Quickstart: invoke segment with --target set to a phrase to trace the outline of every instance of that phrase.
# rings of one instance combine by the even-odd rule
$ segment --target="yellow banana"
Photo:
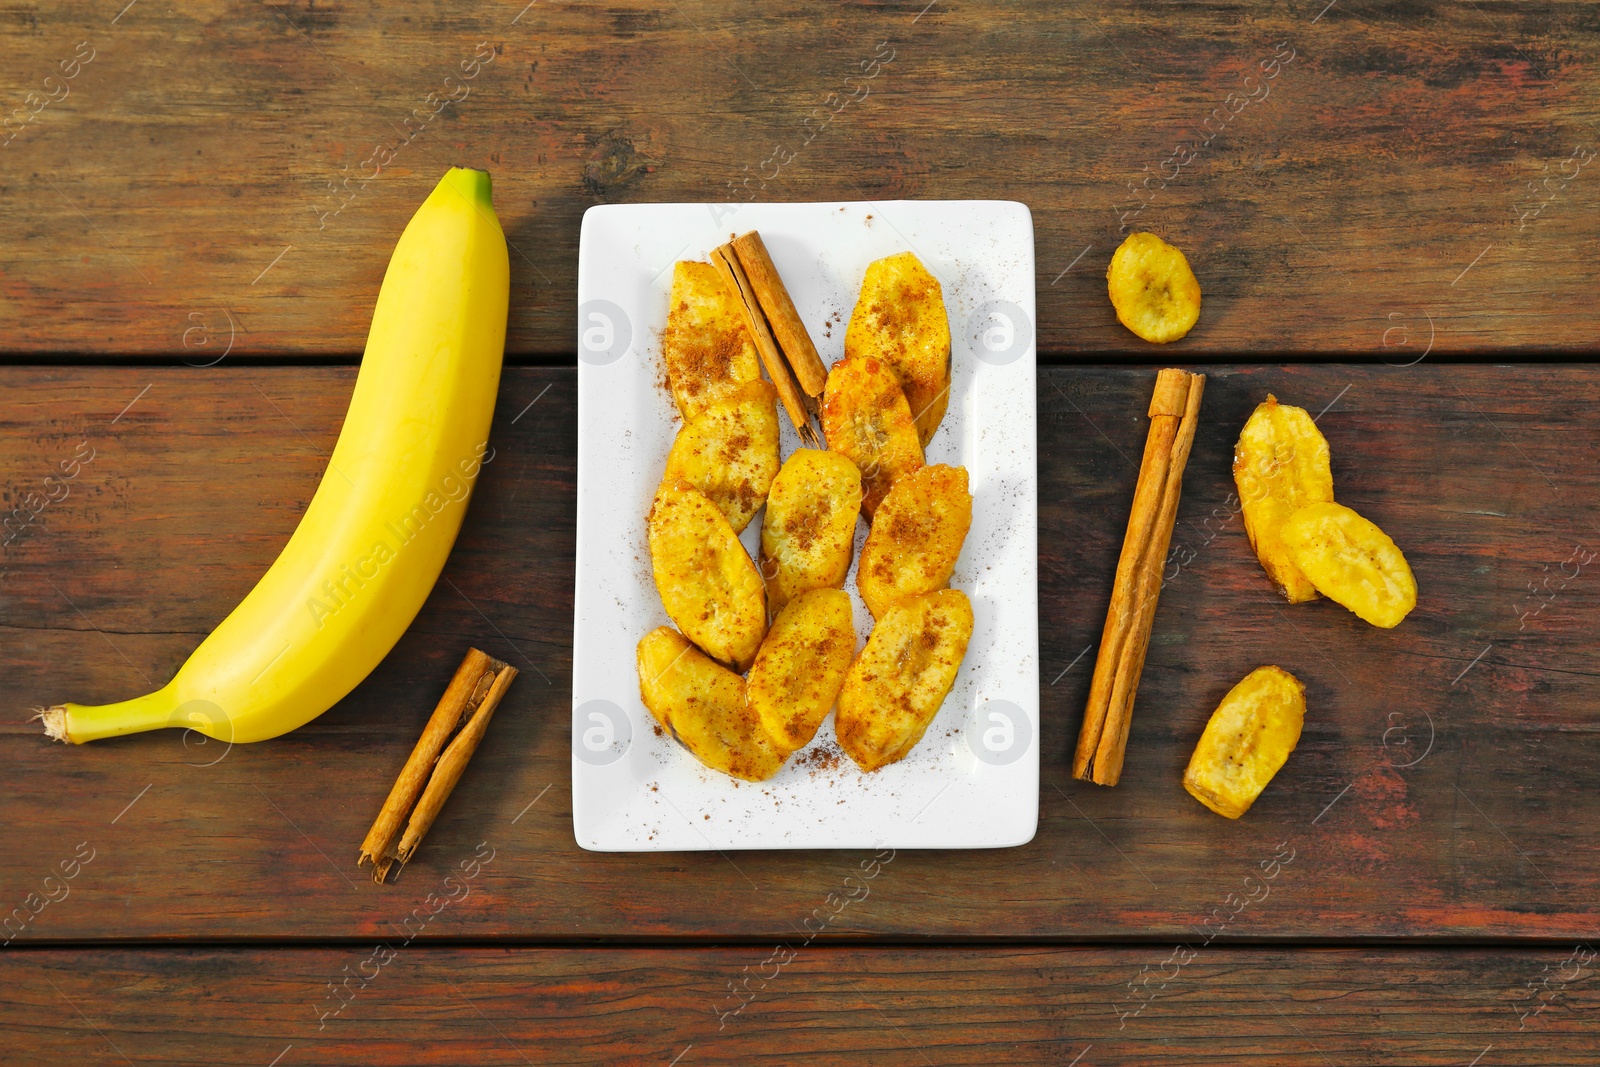
[[[146,696],[105,706],[59,705],[41,713],[49,736],[75,743],[169,726],[188,727],[225,742],[254,742],[292,731],[323,712],[359,684],[395,645],[430,593],[454,544],[477,473],[491,456],[487,443],[502,363],[509,291],[508,247],[492,207],[490,176],[483,171],[455,167],[445,175],[406,227],[393,253],[379,295],[350,407],[323,479],[287,546],[259,583],[200,646],[165,687]]]

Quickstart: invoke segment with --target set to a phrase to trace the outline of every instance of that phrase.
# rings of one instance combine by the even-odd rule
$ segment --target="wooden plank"
[[[510,349],[517,357],[571,353],[578,220],[596,202],[1004,197],[1031,204],[1036,225],[1041,352],[1150,352],[1113,321],[1102,275],[1125,230],[1152,229],[1186,249],[1207,294],[1202,322],[1178,353],[1394,353],[1406,338],[1439,351],[1592,351],[1596,221],[1593,166],[1600,29],[1580,0],[1484,5],[1310,3],[1240,12],[1230,4],[1153,8],[1122,3],[855,3],[802,12],[734,2],[426,5],[410,13],[317,3],[138,5],[116,14],[86,0],[64,0],[0,26],[7,107],[20,107],[2,162],[12,236],[0,250],[0,312],[7,350],[52,353],[318,356],[360,352],[375,291],[401,225],[448,164],[489,166],[514,254]]]
[[[1153,370],[1055,367],[1040,383],[1042,746],[1041,824],[1032,844],[1003,852],[899,854],[863,902],[829,918],[823,937],[1588,937],[1600,919],[1600,776],[1591,711],[1600,701],[1600,581],[1571,554],[1597,548],[1600,414],[1588,399],[1593,367],[1432,366],[1210,367],[1202,428],[1188,470],[1170,582],[1161,602],[1122,784],[1110,790],[1071,781],[1067,771],[1132,485]],[[63,901],[44,907],[15,942],[78,938],[368,937],[386,934],[484,841],[494,856],[470,901],[441,914],[423,936],[569,938],[631,936],[790,937],[859,866],[853,852],[610,855],[581,852],[571,837],[569,721],[575,422],[573,370],[523,368],[506,373],[488,465],[446,577],[394,654],[346,701],[296,734],[222,752],[165,732],[69,749],[48,744],[27,718],[31,704],[123,698],[163,681],[268,566],[314,488],[337,430],[355,371],[344,367],[220,369],[108,368],[0,370],[0,460],[8,508],[86,440],[95,457],[3,560],[0,759],[8,770],[0,911],[21,906],[80,841],[96,852]],[[1407,551],[1423,591],[1417,611],[1395,631],[1375,631],[1327,601],[1290,609],[1274,601],[1229,504],[1231,444],[1248,411],[1268,391],[1322,414],[1340,498],[1381,523]],[[376,888],[353,865],[357,846],[449,674],[470,642],[523,669],[465,779],[399,885]],[[1277,662],[1307,682],[1310,711],[1300,747],[1259,803],[1238,823],[1215,817],[1182,792],[1179,775],[1210,709],[1233,682],[1262,662]],[[1256,882],[1282,846],[1295,855],[1266,890]]]
[[[0,1027],[10,1062],[214,1064],[619,1064],[794,1063],[1150,1065],[1270,1064],[1274,1067],[1325,1067],[1330,1063],[1591,1065],[1599,1031],[1593,949],[1566,945],[1519,949],[1212,950],[1174,959],[1171,946],[1108,948],[816,948],[780,951],[772,946],[659,949],[425,948],[363,944],[299,949],[48,950],[11,954],[0,993]]]

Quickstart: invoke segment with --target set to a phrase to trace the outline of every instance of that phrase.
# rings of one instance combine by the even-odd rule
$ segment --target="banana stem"
[[[449,170],[440,184],[451,188],[481,209],[487,209],[492,213],[492,189],[491,176],[487,170],[463,167],[454,167]]]
[[[191,725],[175,713],[179,703],[173,684],[153,693],[122,702],[98,706],[67,704],[55,706],[41,713],[47,732],[52,738],[78,744],[107,737],[141,732],[173,726]]]

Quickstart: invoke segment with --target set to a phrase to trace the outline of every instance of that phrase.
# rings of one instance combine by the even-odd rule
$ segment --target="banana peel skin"
[[[261,741],[292,731],[324,712],[358,685],[392,649],[428,597],[454,544],[477,476],[493,455],[488,438],[502,366],[509,294],[507,245],[493,207],[489,173],[457,167],[448,171],[409,222],[395,247],[381,287],[348,413],[321,483],[287,544],[257,585],[199,646],[166,686],[145,696],[97,707],[66,703],[39,712],[50,737],[74,743],[168,727],[190,728],[227,743]]]

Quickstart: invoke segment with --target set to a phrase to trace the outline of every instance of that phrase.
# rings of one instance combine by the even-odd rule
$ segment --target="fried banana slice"
[[[769,381],[759,379],[742,384],[702,407],[699,413],[680,428],[667,459],[664,480],[688,484],[703,494],[722,511],[736,533],[743,531],[767,498],[769,488],[779,469],[779,429],[776,408],[776,391]]]
[[[738,296],[729,291],[716,267],[710,263],[682,261],[675,263],[667,321],[660,338],[668,383],[679,412],[686,421],[694,418],[706,404],[732,391],[743,383],[760,379],[759,356],[745,322]]]
[[[1198,320],[1201,306],[1201,291],[1197,280],[1182,252],[1151,233],[1136,232],[1129,235],[1113,255],[1107,273],[1109,297],[1120,322],[1140,338],[1155,343],[1168,343],[1184,337]]]
[[[688,638],[715,659],[744,671],[752,662],[766,630],[765,594],[760,575],[721,511],[701,493],[688,486],[669,482],[660,486],[648,518],[648,532],[655,582],[667,613]]]
[[[747,707],[745,680],[708,657],[671,627],[660,627],[645,636],[638,645],[637,662],[642,699],[656,720],[705,765],[744,780],[759,781],[772,777],[781,767],[785,755],[776,750],[757,716]]]
[[[1388,629],[1399,624],[1416,604],[1417,588],[1414,576],[1402,552],[1380,528],[1348,507],[1331,501],[1312,504],[1296,512],[1282,527],[1279,534],[1292,562],[1317,590],[1371,624]]]
[[[940,283],[911,251],[873,261],[867,268],[858,299],[844,335],[844,355],[847,360],[859,357],[878,358],[894,372],[904,390],[923,448],[929,443],[947,409],[950,389],[951,341],[949,323]]]
[[[897,481],[882,502],[864,544],[857,572],[858,590],[874,618],[881,618],[896,601],[946,587],[971,524],[972,504],[966,468],[940,464],[923,467]]]
[[[855,531],[862,498],[861,473],[852,461],[838,452],[798,448],[784,463],[771,485],[761,535],[761,573],[766,580],[769,611],[780,612],[791,599],[808,590],[843,586],[851,561]]]
[[[1274,665],[1255,669],[1228,692],[1211,717],[1191,757],[1182,781],[1186,790],[1206,807],[1228,818],[1237,819],[1246,812],[1295,749],[1302,730],[1305,709],[1304,686],[1294,676]]]
[[[830,449],[851,458],[861,472],[863,487],[863,510],[870,519],[895,480],[923,466],[922,445],[904,392],[894,373],[880,360],[870,357],[857,360],[842,360],[831,367],[824,392],[821,420]]]
[[[854,654],[856,641],[849,595],[841,589],[811,589],[795,598],[779,613],[760,649],[749,674],[746,689],[747,700],[778,750],[786,754],[807,745],[834,703]]]
[[[1318,595],[1314,586],[1294,565],[1280,539],[1280,529],[1290,516],[1307,505],[1334,500],[1328,443],[1304,408],[1279,404],[1271,393],[1265,402],[1256,408],[1242,430],[1235,449],[1233,470],[1247,536],[1267,574],[1292,604],[1312,600]]]
[[[954,683],[975,623],[970,604],[963,592],[947,589],[902,600],[878,621],[861,653],[850,667],[838,699],[836,729],[840,747],[866,772],[904,758],[922,737]]]

